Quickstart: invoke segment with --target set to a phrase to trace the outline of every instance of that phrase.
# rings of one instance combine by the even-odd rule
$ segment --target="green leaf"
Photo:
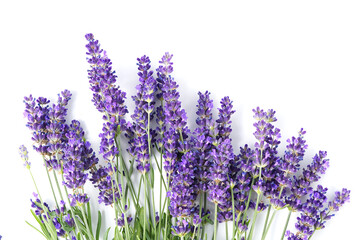
[[[142,207],[140,208],[139,217],[140,223],[143,228],[144,225],[144,213],[145,215],[144,211],[144,207]]]
[[[109,232],[111,228],[112,227],[109,227],[106,232],[104,236],[104,240],[108,240]]]
[[[102,220],[101,213],[102,212],[98,211],[98,218],[96,230],[96,240],[99,240],[99,237],[101,228],[101,224]]]
[[[154,186],[154,171],[153,167],[150,167],[150,171],[151,183],[151,187],[153,190]]]
[[[74,230],[75,227],[73,225],[72,227],[67,224],[66,222],[62,222],[62,224],[61,224],[64,231],[68,232],[72,232],[70,231]]]
[[[89,233],[88,233],[86,228],[82,223],[78,222],[78,225],[77,225],[82,234],[86,236],[87,239],[91,238]]]
[[[51,236],[45,224],[41,222],[41,219],[35,214],[33,210],[30,210],[33,216],[36,220],[40,226],[42,230],[42,231],[46,236],[49,239],[51,239]]]
[[[91,211],[90,204],[91,203],[87,202],[87,214],[88,226],[89,224],[91,235],[92,233],[92,222]]]
[[[37,231],[41,234],[47,239],[49,239],[49,237],[45,236],[45,234],[41,232],[41,231],[31,224],[29,222],[25,221],[26,223]]]
[[[118,125],[117,128],[116,132],[116,136],[119,136],[121,133],[121,125]]]
[[[137,216],[134,222],[134,234],[138,237],[141,233],[141,227],[140,220]]]

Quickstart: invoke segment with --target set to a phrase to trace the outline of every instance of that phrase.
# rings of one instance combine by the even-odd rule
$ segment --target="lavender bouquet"
[[[41,156],[47,178],[50,183],[53,202],[44,202],[33,175],[26,147],[20,146],[20,155],[33,180],[36,192],[31,200],[31,212],[38,225],[26,222],[46,239],[117,239],[174,239],[188,240],[210,239],[265,240],[279,209],[289,213],[282,231],[281,239],[296,240],[311,239],[316,231],[324,228],[325,224],[344,203],[349,201],[351,191],[344,188],[328,198],[327,189],[321,185],[313,186],[326,171],[329,165],[326,151],[320,151],[312,158],[312,162],[304,168],[300,165],[307,148],[304,129],[287,141],[284,154],[279,154],[278,147],[281,142],[281,132],[275,125],[276,119],[274,110],[253,109],[255,145],[251,146],[247,144],[237,150],[232,148],[231,130],[231,117],[235,112],[229,96],[222,98],[217,117],[212,112],[214,105],[209,92],[198,92],[196,127],[189,128],[186,111],[182,108],[177,84],[172,76],[173,68],[172,55],[166,52],[155,71],[151,70],[151,61],[147,55],[137,59],[139,83],[136,87],[137,93],[132,98],[136,106],[131,115],[125,103],[126,94],[116,83],[117,78],[110,59],[92,34],[86,34],[88,62],[90,66],[88,73],[90,88],[93,93],[92,103],[103,116],[102,130],[100,137],[99,159],[92,148],[79,121],[67,119],[67,106],[72,94],[67,89],[60,93],[55,104],[43,97],[25,96],[25,113],[34,143],[34,150]],[[98,203],[109,207],[115,216],[113,226],[101,233],[102,215],[100,210],[95,215],[89,202],[90,196],[84,191],[84,186],[88,181],[98,189]],[[295,232],[287,231],[289,220],[296,215]],[[219,222],[225,224],[225,233],[220,236],[217,232]],[[262,214],[265,220],[263,226],[256,225],[256,220]]]

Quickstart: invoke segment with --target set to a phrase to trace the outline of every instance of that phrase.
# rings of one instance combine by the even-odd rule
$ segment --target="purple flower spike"
[[[327,153],[324,151],[319,151],[319,153],[314,156],[311,164],[306,167],[308,168],[303,169],[303,174],[298,177],[294,176],[292,182],[291,193],[286,199],[287,205],[288,203],[293,210],[300,210],[300,203],[299,199],[311,193],[313,189],[310,185],[315,182],[317,182],[320,178],[320,174],[324,174],[326,170],[329,166],[329,159],[326,159]]]
[[[323,228],[325,223],[321,217],[322,207],[323,209],[324,204],[327,200],[326,193],[328,188],[324,188],[320,185],[318,185],[317,189],[310,194],[306,202],[301,206],[300,215],[297,219],[297,223],[295,225],[297,232],[295,236],[289,232],[288,234],[289,239],[296,239],[296,237],[299,239],[307,239],[313,234],[315,230]]]
[[[138,164],[136,169],[142,173],[140,174],[146,174],[150,170],[150,166],[149,159],[150,158],[148,136],[149,132],[149,122],[153,117],[153,113],[155,102],[156,80],[152,76],[153,72],[151,70],[150,59],[146,56],[142,57],[137,59],[138,63],[137,62],[139,73],[138,72],[140,84],[136,86],[137,91],[137,95],[132,97],[135,102],[135,107],[134,114],[131,116],[134,122],[132,126],[133,135],[133,139],[130,140],[130,148],[129,152],[132,152]]]
[[[114,140],[113,140],[117,130],[120,129],[120,132],[126,130],[126,122],[123,118],[128,111],[125,103],[126,93],[120,90],[118,86],[115,86],[116,79],[117,77],[111,67],[112,63],[104,51],[100,47],[98,40],[95,40],[93,34],[86,34],[86,38],[89,42],[86,46],[89,57],[87,60],[91,67],[88,71],[88,76],[91,88],[93,92],[93,98],[92,100],[99,112],[104,113],[103,118],[108,122],[104,124],[103,133],[100,135],[102,139],[101,144],[101,153],[105,156],[107,153],[107,159],[113,156],[110,154],[116,153],[117,149],[113,144]],[[111,139],[106,139],[110,135]]]
[[[187,235],[191,230],[190,224],[184,219],[182,221],[178,221],[176,226],[172,226],[172,234],[179,237],[183,237]]]
[[[195,152],[195,156],[197,160],[198,172],[197,176],[199,184],[199,191],[206,192],[208,187],[208,182],[209,170],[211,163],[211,150],[213,146],[212,143],[211,131],[211,127],[213,124],[212,113],[213,105],[213,101],[209,97],[210,93],[207,91],[203,94],[200,92],[198,93],[199,97],[197,108],[197,116],[196,122],[199,127],[194,131],[194,135],[193,139]]]
[[[208,179],[210,179],[208,189],[208,200],[218,205],[221,212],[231,212],[231,194],[229,190],[230,186],[228,182],[229,169],[230,163],[234,158],[233,150],[230,139],[226,139],[218,145],[217,148],[212,150],[213,165],[210,170],[211,174]],[[225,220],[230,219],[228,218],[224,219]]]
[[[181,108],[181,103],[179,100],[180,95],[177,89],[178,85],[171,76],[173,69],[171,60],[173,55],[166,53],[162,58],[160,62],[161,66],[157,69],[158,81],[158,85],[163,95],[164,103],[164,109],[165,119],[169,126],[175,130],[177,134],[182,134],[182,138],[185,140],[189,132],[187,125],[187,115],[184,109]]]
[[[348,190],[345,188],[343,188],[341,192],[337,191],[336,193],[335,191],[335,198],[331,201],[329,202],[328,207],[330,211],[339,211],[339,208],[347,202],[349,202],[350,198],[350,190]]]
[[[197,187],[195,174],[194,161],[194,156],[192,152],[186,152],[182,157],[176,172],[172,179],[171,185],[172,189],[171,190],[169,211],[173,217],[179,217],[190,218],[197,210],[195,201],[197,197]]]

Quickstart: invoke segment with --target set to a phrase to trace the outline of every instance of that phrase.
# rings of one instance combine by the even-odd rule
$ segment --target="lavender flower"
[[[335,198],[331,201],[330,201],[328,205],[329,211],[339,211],[339,208],[345,204],[347,202],[349,202],[350,198],[350,190],[343,188],[341,192],[337,191],[336,193],[335,191]]]
[[[187,134],[190,132],[187,126],[187,116],[185,110],[181,108],[181,103],[179,100],[180,95],[177,90],[178,86],[170,74],[172,73],[173,69],[171,60],[173,56],[167,53],[161,58],[163,59],[159,62],[162,64],[157,70],[158,78],[162,80],[164,84],[158,84],[161,88],[165,104],[164,105],[164,110],[166,122],[169,124],[170,128],[173,128],[178,134],[182,135],[181,137],[183,140],[187,138]]]
[[[38,194],[34,193],[33,194],[34,198],[35,196],[35,200],[31,199],[30,198],[31,203],[31,207],[33,208],[36,215],[39,216],[44,217],[42,218],[48,219],[49,217],[48,213],[51,212],[51,211],[48,204],[45,202],[41,202],[39,198],[38,199]]]
[[[326,170],[329,166],[329,161],[326,157],[328,152],[323,151],[319,151],[319,153],[314,156],[311,164],[306,167],[308,168],[303,169],[303,174],[298,177],[294,176],[292,182],[291,193],[286,199],[286,203],[289,204],[291,210],[295,211],[300,209],[301,202],[300,199],[308,194],[312,192],[312,188],[310,185],[315,182],[317,182],[320,178],[320,174],[324,174]]]
[[[31,163],[28,160],[28,153],[27,148],[23,145],[22,144],[19,148],[19,152],[21,157],[24,162],[24,166],[28,169],[30,169],[30,167]]]
[[[208,199],[219,206],[220,211],[218,217],[219,222],[229,221],[233,219],[232,204],[230,186],[230,182],[234,180],[236,172],[236,165],[233,150],[229,136],[232,130],[231,127],[231,116],[234,112],[232,102],[228,97],[224,97],[221,101],[221,108],[219,108],[219,115],[216,127],[217,131],[213,133],[217,134],[212,136],[213,141],[212,144],[214,145],[211,153],[213,161],[210,171],[212,174],[209,178],[210,180],[208,186]]]
[[[98,40],[95,40],[93,34],[89,33],[85,37],[89,43],[86,46],[89,57],[87,60],[91,67],[88,71],[88,75],[91,88],[93,92],[93,102],[98,111],[104,113],[103,118],[106,122],[103,125],[102,133],[100,135],[101,141],[100,148],[100,152],[108,163],[108,167],[101,167],[97,170],[91,171],[92,175],[91,181],[100,189],[99,202],[103,202],[108,206],[121,197],[118,189],[121,189],[121,185],[112,189],[112,186],[116,186],[112,177],[115,170],[112,165],[114,157],[120,153],[116,141],[117,135],[128,130],[128,125],[124,119],[125,115],[128,111],[126,105],[125,106],[126,93],[120,90],[118,86],[115,86],[116,79],[117,77],[111,67],[112,63],[105,52],[100,47]]]
[[[172,226],[172,234],[179,237],[183,237],[187,235],[191,230],[190,224],[184,219],[182,221],[178,221],[176,226]]]
[[[153,72],[150,69],[150,59],[146,56],[137,59],[138,61],[138,68],[139,72],[138,74],[140,78],[140,83],[137,87],[137,95],[132,98],[135,102],[135,106],[134,114],[131,116],[134,121],[133,127],[134,137],[132,143],[134,147],[135,157],[138,164],[137,168],[142,174],[146,174],[150,169],[150,164],[149,160],[150,156],[149,147],[150,135],[149,122],[152,118],[154,106],[155,105],[154,98],[154,94],[156,90],[156,80],[152,76]]]
[[[99,204],[103,203],[106,205],[111,205],[115,202],[117,202],[120,198],[120,193],[117,188],[112,189],[112,186],[116,186],[115,180],[112,179],[113,171],[111,166],[110,165],[106,167],[104,167],[100,166],[97,170],[92,170],[91,172],[91,176],[90,180],[94,186],[98,188],[99,190],[98,202],[101,203]],[[121,189],[121,186],[119,185],[119,189]]]
[[[207,90],[203,95],[200,91],[198,94],[199,98],[197,107],[198,109],[196,113],[198,117],[197,116],[196,122],[199,127],[194,131],[194,136],[192,141],[194,142],[195,156],[197,160],[198,171],[197,175],[199,187],[199,191],[206,192],[208,187],[209,168],[211,164],[211,159],[210,161],[211,154],[210,154],[212,147],[212,139],[210,135],[210,129],[213,124],[212,115],[213,101],[209,97],[210,94]]]
[[[173,176],[171,184],[172,189],[170,197],[170,202],[169,211],[173,217],[186,218],[190,218],[197,211],[195,201],[197,197],[197,187],[195,173],[195,166],[193,153],[189,151],[185,153],[182,157],[177,170],[178,172]]]
[[[125,215],[122,213],[121,217],[117,219],[117,226],[120,226],[118,227],[123,228],[125,225]],[[132,217],[128,216],[127,218],[127,222],[128,224],[132,221]]]
[[[283,158],[278,158],[276,163],[277,171],[277,175],[275,179],[279,184],[280,189],[279,194],[275,193],[275,194],[271,196],[271,203],[274,208],[279,209],[283,208],[286,204],[285,201],[285,197],[286,189],[292,187],[292,183],[291,176],[298,172],[300,166],[299,162],[303,160],[304,153],[307,147],[306,142],[303,137],[306,132],[302,129],[300,129],[298,138],[294,137],[287,140],[288,145],[286,146],[286,150]]]
[[[93,151],[91,147],[89,142],[83,140],[84,132],[80,125],[80,121],[73,120],[66,135],[68,142],[63,151],[64,151],[63,158],[65,162],[63,168],[65,181],[62,183],[67,187],[73,190],[73,195],[69,195],[71,202],[71,206],[77,205],[80,206],[88,202],[89,200],[86,194],[81,193],[78,189],[82,189],[88,178],[88,173],[85,172],[92,169],[99,162]]]
[[[88,202],[89,202],[89,198],[88,198],[87,194],[78,193],[74,195],[69,194],[70,204],[73,208],[73,206],[78,206],[80,207]]]
[[[293,137],[292,138],[287,140],[288,145],[286,146],[286,150],[283,158],[278,159],[277,163],[278,167],[282,174],[279,174],[277,181],[284,187],[291,187],[291,183],[290,179],[291,175],[295,174],[299,169],[299,162],[303,160],[304,153],[307,148],[306,142],[303,138],[303,137],[306,132],[302,129],[301,129],[297,138]]]
[[[310,194],[309,198],[301,207],[301,213],[299,217],[297,217],[297,222],[295,225],[297,232],[295,235],[298,239],[308,239],[314,232],[315,228],[321,228],[324,226],[320,216],[321,209],[323,208],[324,204],[327,200],[326,193],[328,188],[324,188],[320,185],[318,185],[317,189]],[[293,234],[287,233],[289,239],[293,238]]]
[[[86,34],[86,39],[90,42],[85,46],[88,50],[87,55],[91,56],[87,60],[91,67],[91,68],[88,72],[89,81],[93,92],[93,101],[97,109],[104,114],[103,118],[107,121],[103,126],[103,133],[100,134],[101,140],[100,152],[107,161],[112,161],[115,155],[118,154],[118,150],[114,140],[118,129],[121,132],[126,130],[127,123],[124,119],[125,114],[128,112],[127,108],[124,103],[126,97],[126,93],[122,91],[118,87],[114,85],[117,77],[111,67],[112,63],[105,52],[100,47],[98,40],[95,40],[93,34]]]
[[[214,203],[219,205],[219,207],[225,215],[227,211],[230,216],[231,203],[232,202],[228,200],[232,198],[231,197],[229,189],[228,178],[228,171],[230,162],[233,160],[234,156],[232,147],[231,140],[227,138],[226,140],[220,141],[218,147],[212,150],[213,164],[210,171],[212,173],[209,178],[210,180],[208,188],[208,200]],[[229,218],[224,219],[230,219],[233,217],[229,216]]]
[[[245,146],[240,148],[240,153],[236,157],[238,162],[237,166],[240,170],[237,175],[236,184],[233,189],[236,203],[235,205],[237,214],[243,215],[242,214],[246,210],[246,206],[248,201],[248,194],[251,189],[250,184],[251,186],[252,178],[251,174],[254,168],[253,161],[254,151],[249,148],[247,144]],[[250,200],[249,205],[254,204]]]
[[[42,154],[49,168],[53,168],[57,170],[61,170],[61,166],[59,163],[58,155],[62,153],[63,146],[67,142],[65,135],[67,131],[67,126],[65,122],[65,117],[67,113],[67,109],[66,107],[71,97],[71,93],[67,90],[65,90],[59,94],[57,104],[53,104],[51,108],[49,105],[50,101],[42,97],[36,99],[31,96],[25,98],[25,110],[24,115],[27,117],[28,121],[27,125],[29,129],[33,131],[33,135],[32,140],[35,142],[34,149],[38,152]]]
[[[49,108],[48,104],[50,101],[45,98],[40,97],[39,99],[33,98],[31,94],[29,97],[24,97],[25,109],[24,116],[28,119],[27,126],[33,133],[32,139],[35,143],[34,148],[39,153],[44,156],[48,155],[47,146],[48,142],[47,135],[47,126],[49,123],[48,118]]]

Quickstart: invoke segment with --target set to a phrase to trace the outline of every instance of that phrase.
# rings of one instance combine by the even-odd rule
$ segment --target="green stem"
[[[264,240],[266,235],[267,230],[267,226],[270,213],[271,209],[271,206],[273,205],[269,205],[268,209],[267,207],[267,212],[265,222],[262,233],[262,238],[260,239]],[[272,216],[273,218],[274,213]]]
[[[80,210],[84,219],[84,222],[87,229],[87,235],[90,236],[91,239],[94,240],[95,240],[95,239],[91,233],[91,232],[90,228],[88,224],[87,217],[84,210],[84,206],[83,204],[80,208]]]
[[[49,238],[42,232],[37,228],[31,224],[27,221],[25,221],[28,225],[37,231],[47,239]]]
[[[120,140],[120,138],[117,142],[117,136],[115,139],[115,143],[118,150],[119,150],[120,164],[122,168],[121,170],[120,168],[121,173],[120,171],[121,176],[123,176],[123,171],[125,171],[124,177],[125,175],[127,183],[126,185],[126,189],[125,191],[126,193],[128,188],[129,188],[133,200],[135,204],[136,211],[139,211],[139,207],[138,198],[136,198],[136,196],[132,181],[130,177],[130,174],[124,161],[124,158],[123,158]],[[131,166],[133,165],[134,161],[134,159],[131,164]],[[124,188],[124,186],[121,187]]]
[[[75,223],[75,227],[76,227],[78,233],[80,233],[80,238],[83,239],[83,235],[81,231],[80,230],[78,221],[73,211],[72,207],[70,203],[70,200],[68,196],[69,196],[66,186],[64,187],[66,195],[68,201],[69,207],[71,214],[73,217]],[[65,182],[64,179],[63,175],[61,175],[62,177],[62,181]]]
[[[328,211],[326,215],[324,215],[326,216],[322,218],[319,225],[323,222],[323,219],[326,219],[328,215],[329,215],[331,211]],[[308,240],[310,240],[316,231],[318,229],[314,229],[314,230],[310,236],[309,236]]]
[[[46,166],[46,161],[44,157],[43,156],[43,160],[45,169],[50,185],[52,192],[57,208],[59,209],[59,207],[55,192],[53,186],[52,181],[49,174],[48,170]]]
[[[159,166],[157,158],[154,154],[153,157],[154,155],[156,165],[158,169],[161,169],[160,173],[161,179],[160,184],[164,183],[162,184],[164,184],[166,183],[164,177],[162,173],[162,152],[161,155],[161,163]],[[167,188],[165,184],[165,187],[165,188],[167,192]]]
[[[277,212],[277,210],[275,210],[272,215],[268,225],[265,231],[264,238],[262,239],[265,239],[270,227]]]
[[[147,180],[145,176],[144,178],[144,200],[145,198],[144,209],[143,220],[144,224],[143,229],[143,239],[146,239],[146,224],[147,226],[146,217],[146,194],[147,184]]]
[[[240,217],[242,213],[241,211],[237,216],[237,219],[235,219],[236,226],[239,226],[237,224],[239,223]],[[238,233],[238,227],[235,227],[234,231],[233,229],[233,238],[234,240],[234,236],[237,234],[238,236],[237,231]]]
[[[154,191],[152,187],[151,189],[152,201],[153,217],[153,223],[155,238],[153,239],[157,239],[156,223],[156,213],[155,204],[154,195]]]
[[[64,200],[60,186],[58,181],[57,176],[55,172],[56,171],[53,171],[54,179],[55,177],[55,182],[57,186],[58,190],[61,200],[63,200],[64,202]]]
[[[218,225],[217,221],[218,207],[218,203],[216,203],[215,206],[214,221],[214,240],[216,240],[217,236],[217,223]]]
[[[244,213],[243,219],[242,220],[242,224],[244,224],[244,222],[246,219],[247,215],[247,211],[249,207],[249,205],[251,198],[252,193],[252,189],[254,182],[254,176],[252,179],[250,188],[248,197],[245,210]]]
[[[289,211],[286,221],[282,234],[281,239],[282,240],[284,239],[285,234],[289,221],[290,218],[292,213],[292,210],[289,210]]]
[[[191,240],[194,240],[194,238],[196,234],[197,225],[196,227],[195,225],[194,230]]]
[[[147,112],[147,137],[148,149],[149,161],[151,164],[151,144],[150,127],[150,112]],[[156,211],[154,197],[154,192],[153,187],[151,187],[152,199],[153,218],[153,222],[155,239],[157,239],[156,222],[155,217],[156,219]],[[148,106],[150,109],[150,102],[148,102]],[[156,158],[157,167],[158,167],[158,163]],[[153,182],[151,185],[152,186]],[[150,206],[149,207],[150,209]]]
[[[162,224],[162,219],[163,215],[162,217],[163,212],[161,208],[162,204],[162,181],[160,181],[160,191],[159,208],[159,212],[160,210],[159,215],[159,237],[160,239]],[[162,164],[163,159],[161,158],[163,158],[162,153],[162,149],[161,147],[160,156],[160,170],[159,170],[161,174],[162,177],[163,166],[163,162]]]
[[[226,234],[226,240],[228,240],[228,221],[225,222]]]
[[[121,198],[123,210],[124,215],[125,229],[126,238],[129,239],[130,239],[128,223],[127,219],[126,210],[126,197],[125,199],[123,190],[124,186],[123,171],[123,167],[121,163],[120,166],[120,173],[121,185],[122,191]],[[121,147],[119,143],[117,149],[121,149]],[[118,165],[118,156],[116,156],[116,161]],[[118,178],[118,173],[116,173],[115,178]],[[121,150],[118,151],[121,153]]]
[[[201,219],[202,217],[202,211],[203,199],[202,201],[203,197],[203,193],[201,192],[200,191],[199,198],[199,202],[200,200],[199,205],[199,215]],[[199,236],[200,231],[199,229],[198,234]]]
[[[44,223],[46,226],[46,227],[50,234],[52,239],[57,239],[57,234],[54,226],[52,222],[46,219],[45,219]],[[42,208],[46,215],[49,215],[48,210],[45,206],[39,191],[35,180],[32,173],[30,169],[29,168],[29,172],[31,176],[33,182],[35,186],[35,188],[41,202]]]
[[[233,226],[232,233],[233,233],[232,235],[232,239],[234,239],[235,235],[236,224],[235,215],[235,209],[234,196],[233,189],[231,186],[231,192],[232,206],[232,210],[233,224],[232,222]]]
[[[252,240],[253,236],[253,233],[255,225],[256,220],[258,213],[258,207],[260,200],[262,196],[262,193],[260,193],[257,197],[256,205],[255,207],[255,211],[253,217],[253,219],[249,235],[249,238],[247,239]]]
[[[167,238],[168,220],[169,222],[168,217],[169,219],[169,208],[168,210],[169,203],[169,199],[166,195],[166,201],[165,199],[164,207],[167,206],[166,212],[165,227],[165,235],[163,237],[164,239]],[[167,181],[168,183],[167,184],[169,190],[169,186],[171,174],[169,174],[168,177],[168,181]]]
[[[204,203],[203,208],[204,212],[206,212],[207,198],[207,194],[205,191],[204,196]],[[201,235],[201,239],[204,239],[205,228],[205,224],[203,224],[202,232]]]

